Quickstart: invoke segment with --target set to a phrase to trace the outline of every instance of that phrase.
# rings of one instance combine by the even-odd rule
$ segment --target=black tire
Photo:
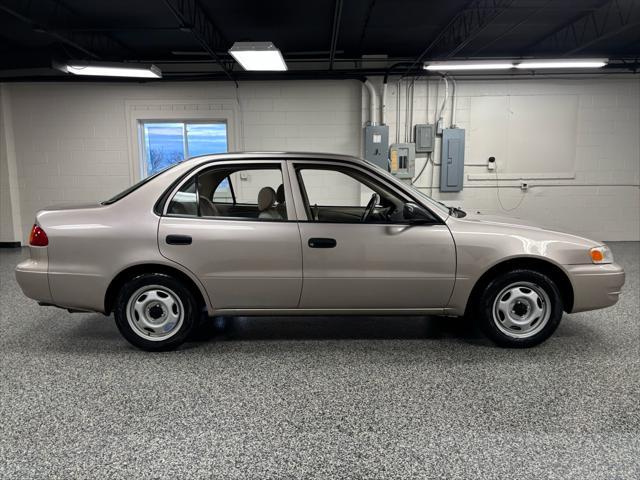
[[[554,281],[546,275],[536,271],[524,269],[519,269],[498,275],[489,281],[479,293],[472,313],[484,334],[496,344],[503,347],[520,348],[532,347],[541,343],[551,336],[557,328],[562,318],[563,312],[563,301],[559,290]],[[502,300],[509,301],[511,296],[509,292],[517,289],[526,292],[528,286],[535,288],[534,295],[537,290],[542,305],[546,305],[545,315],[540,315],[540,324],[536,327],[535,315],[531,314],[530,318],[535,318],[531,324],[530,331],[521,333],[516,330],[517,326],[505,327],[504,315],[495,301],[500,294]],[[530,335],[523,338],[517,335]],[[526,305],[520,309],[527,310]],[[549,302],[544,298],[545,293]],[[546,314],[548,309],[548,318]]]
[[[175,349],[185,341],[198,323],[197,315],[199,311],[197,302],[190,290],[177,280],[167,274],[149,273],[140,275],[126,282],[119,291],[115,301],[114,315],[117,327],[127,341],[138,348],[149,351],[163,351]],[[135,311],[130,323],[128,315],[129,301],[134,302],[133,296],[141,298],[145,288],[153,288],[162,293],[166,292],[171,296],[171,300],[176,306],[177,317],[182,319],[174,323],[175,327],[168,333],[158,332],[156,339],[152,339],[156,333],[149,329],[148,338],[143,338],[144,329],[138,326],[139,322],[134,319]],[[166,312],[160,307],[161,314],[166,316]],[[162,334],[171,336],[164,339]],[[143,288],[142,294],[138,293]]]

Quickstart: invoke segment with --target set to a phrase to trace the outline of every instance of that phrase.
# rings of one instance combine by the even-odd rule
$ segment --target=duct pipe
[[[370,125],[378,125],[377,120],[377,105],[378,101],[377,94],[373,85],[367,78],[364,82],[364,84],[367,88],[369,92],[370,107],[369,108],[369,119]]]

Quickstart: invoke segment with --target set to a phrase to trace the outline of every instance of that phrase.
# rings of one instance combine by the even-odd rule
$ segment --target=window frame
[[[187,125],[208,124],[225,124],[225,134],[226,151],[221,153],[229,153],[229,148],[230,144],[229,137],[229,123],[227,119],[200,118],[196,119],[174,118],[167,118],[163,119],[138,119],[138,132],[140,159],[139,164],[140,178],[143,179],[153,175],[148,173],[148,164],[147,159],[148,153],[148,138],[145,134],[145,124],[160,124],[164,123],[169,124],[182,124],[182,130],[183,140],[182,138],[184,156],[183,161],[203,155],[198,155],[193,157],[189,155],[189,151],[187,129]],[[217,153],[202,154],[205,155],[212,155]],[[175,165],[181,162],[177,162],[171,166]]]
[[[297,222],[296,212],[293,203],[293,194],[290,186],[289,173],[286,160],[272,159],[246,159],[241,160],[234,160],[210,162],[199,166],[186,173],[174,186],[169,189],[168,195],[166,195],[160,216],[170,218],[182,218],[194,220],[211,221],[238,221],[278,223]],[[217,216],[201,216],[199,204],[199,175],[207,170],[217,168],[226,168],[238,166],[238,170],[243,169],[268,169],[269,165],[277,167],[280,171],[285,192],[287,219],[273,219],[241,217]],[[197,212],[196,216],[191,215],[177,214],[168,212],[169,207],[173,199],[185,184],[189,182],[192,178],[196,178],[196,192]],[[254,205],[252,204],[241,204],[236,202],[232,205]]]
[[[405,203],[415,203],[426,209],[433,220],[421,222],[420,225],[426,226],[444,224],[443,220],[422,202],[414,198],[378,176],[373,172],[355,165],[322,161],[307,160],[297,160],[295,159],[290,162],[290,166],[295,177],[302,204],[306,219],[298,219],[302,222],[325,224],[384,225],[417,225],[409,220],[399,221],[381,221],[371,222],[349,221],[329,221],[315,220],[311,212],[311,208],[303,179],[300,174],[300,170],[307,169],[340,171],[353,171],[365,176],[375,185],[382,189],[390,192],[398,197]],[[354,179],[362,183],[358,178],[344,173]]]
[[[224,179],[227,179],[229,183],[229,187],[232,198],[232,200],[231,204],[236,205],[237,205],[237,203],[232,181],[229,175],[226,177],[224,177],[222,181],[224,181]],[[210,200],[215,203],[214,200],[213,195],[215,195],[215,189],[212,193],[212,197]],[[220,185],[219,183],[218,186]]]
[[[141,169],[141,163],[144,158],[141,151],[141,144],[139,122],[152,120],[159,121],[195,121],[199,120],[214,121],[225,121],[227,125],[227,139],[229,152],[245,150],[244,144],[239,134],[242,130],[240,106],[235,98],[213,98],[208,96],[188,97],[172,94],[168,97],[157,97],[146,99],[124,100],[126,123],[126,149],[128,153],[129,183],[133,184],[143,179]],[[161,208],[154,207],[154,211],[160,212]]]

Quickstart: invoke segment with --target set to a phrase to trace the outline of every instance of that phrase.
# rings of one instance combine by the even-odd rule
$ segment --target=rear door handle
[[[190,245],[192,242],[192,237],[187,235],[167,235],[166,238],[166,243],[172,245]]]
[[[328,238],[309,238],[308,244],[310,248],[332,248],[336,247],[337,243],[336,239]]]

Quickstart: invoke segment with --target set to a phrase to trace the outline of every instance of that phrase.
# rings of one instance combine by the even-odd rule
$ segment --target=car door
[[[290,173],[300,221],[303,261],[303,285],[300,308],[307,309],[408,310],[414,309],[439,312],[447,305],[455,280],[455,247],[451,233],[442,220],[435,215],[420,224],[411,223],[403,218],[404,212],[399,212],[411,199],[394,187],[364,168],[323,161],[297,161],[290,164]],[[373,215],[362,221],[365,208],[374,192],[385,205],[374,206]]]
[[[299,230],[296,222],[287,220],[295,217],[293,202],[285,202],[291,195],[287,172],[282,161],[217,162],[199,169],[177,186],[159,222],[158,242],[162,255],[188,268],[202,281],[215,309],[250,309],[293,308],[297,307],[301,290],[301,250]],[[273,194],[280,189],[286,197],[278,205]],[[258,197],[267,190],[267,203],[259,206]],[[233,196],[223,194],[229,188],[229,180],[233,183]]]

